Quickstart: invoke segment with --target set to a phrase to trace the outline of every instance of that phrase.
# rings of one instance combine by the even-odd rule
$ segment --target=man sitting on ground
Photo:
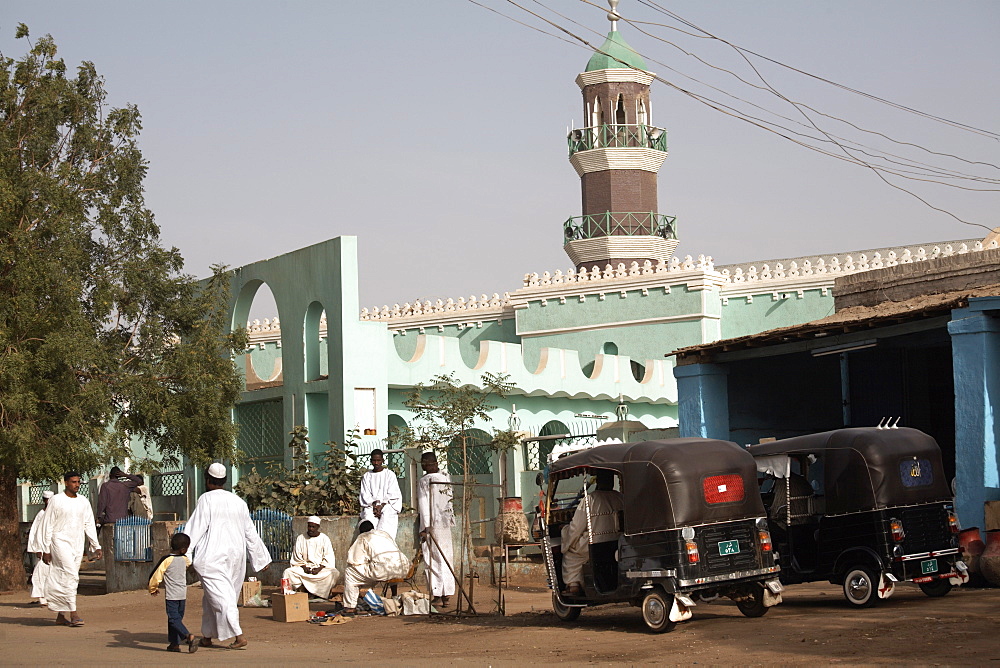
[[[282,577],[288,579],[291,586],[296,589],[301,586],[315,596],[329,600],[331,591],[341,574],[335,567],[335,557],[332,544],[328,536],[320,533],[320,517],[311,515],[307,521],[307,532],[297,537],[290,561],[290,567],[285,570]]]
[[[384,531],[375,529],[371,521],[365,520],[359,526],[360,534],[349,550],[344,577],[343,612],[346,616],[355,614],[360,587],[373,587],[379,583],[406,577],[410,567],[410,561],[398,548],[392,537]]]

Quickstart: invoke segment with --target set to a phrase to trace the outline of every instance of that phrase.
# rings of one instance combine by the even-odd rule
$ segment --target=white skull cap
[[[317,524],[317,525],[321,524],[321,520],[320,517],[313,515],[314,516],[309,516],[307,519],[307,523],[310,524]]]
[[[42,493],[42,495],[44,499],[50,499],[54,496],[54,492],[50,491],[52,490],[48,490]]]
[[[213,477],[218,479],[225,478],[227,473],[226,468],[223,464],[217,462],[210,465],[207,471],[209,476]]]

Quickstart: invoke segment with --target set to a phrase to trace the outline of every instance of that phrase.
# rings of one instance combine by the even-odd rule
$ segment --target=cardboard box
[[[308,594],[303,592],[286,595],[278,593],[272,595],[271,600],[273,612],[273,620],[281,622],[292,622],[307,621],[311,615],[308,603]]]
[[[247,600],[261,593],[262,589],[262,583],[259,581],[255,581],[251,582],[244,582],[238,599],[238,606],[244,606]]]

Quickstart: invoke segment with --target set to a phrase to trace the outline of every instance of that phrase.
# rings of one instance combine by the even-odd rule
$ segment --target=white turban
[[[48,490],[44,492],[43,491],[42,497],[43,495],[43,499],[50,499],[54,496],[54,492],[50,491],[52,490]]]
[[[314,516],[309,516],[307,519],[307,523],[310,524],[317,524],[317,525],[321,524],[321,520],[320,517],[313,515]]]
[[[209,476],[217,479],[226,478],[226,469],[224,465],[217,462],[210,465],[207,471]]]

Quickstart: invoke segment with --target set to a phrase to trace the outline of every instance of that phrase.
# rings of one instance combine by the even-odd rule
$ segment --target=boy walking
[[[191,560],[185,555],[190,546],[190,537],[183,533],[176,533],[170,538],[171,553],[162,559],[150,577],[148,588],[151,595],[157,596],[160,582],[164,583],[166,611],[168,622],[168,643],[167,651],[181,652],[180,643],[187,644],[189,653],[194,653],[198,648],[197,640],[194,635],[189,633],[183,622],[186,603],[186,592],[187,588],[186,575],[187,570],[191,565]]]

